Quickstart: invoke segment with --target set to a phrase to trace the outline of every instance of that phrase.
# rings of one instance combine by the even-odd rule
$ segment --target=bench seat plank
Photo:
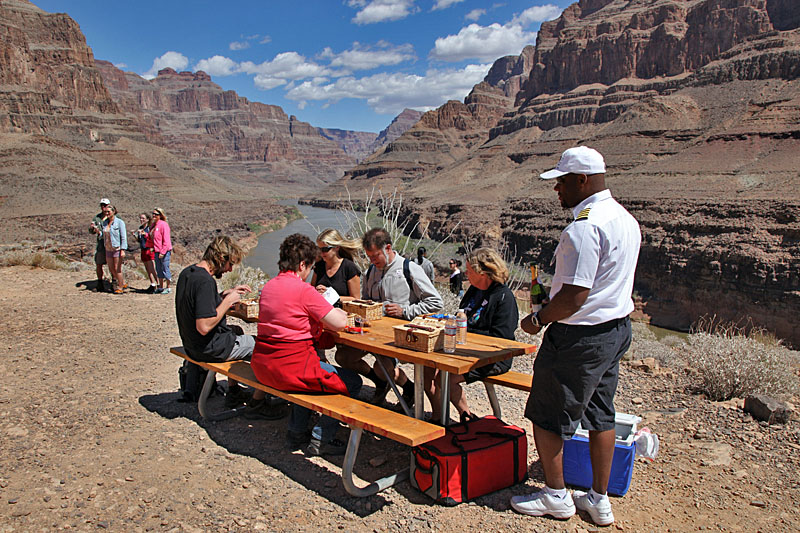
[[[444,435],[445,431],[442,427],[376,406],[345,395],[335,394],[294,393],[277,390],[258,382],[249,363],[244,361],[237,361],[221,363],[210,363],[194,361],[185,352],[182,347],[172,347],[170,352],[204,368],[230,377],[240,382],[291,402],[339,420],[353,427],[357,427],[378,435],[386,437],[409,446],[414,446],[428,442]]]
[[[510,371],[505,373],[485,378],[481,381],[492,384],[504,386],[515,389],[529,392],[531,389],[533,376],[530,374],[526,374]]]

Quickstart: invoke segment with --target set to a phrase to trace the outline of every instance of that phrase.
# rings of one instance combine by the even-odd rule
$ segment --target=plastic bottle
[[[466,314],[463,309],[459,309],[456,315],[457,332],[456,341],[457,344],[466,344],[467,332],[467,318]]]
[[[455,317],[449,314],[445,322],[444,335],[444,353],[454,353],[456,347],[457,325]]]
[[[536,264],[532,262],[530,265],[531,275],[530,296],[531,312],[536,312],[541,310],[548,297],[543,285],[540,282],[538,278],[538,270]]]

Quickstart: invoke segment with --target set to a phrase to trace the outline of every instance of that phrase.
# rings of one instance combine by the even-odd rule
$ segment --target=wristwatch
[[[545,325],[540,321],[538,314],[538,310],[537,312],[534,312],[531,316],[531,321],[533,325],[539,328],[541,328]]]

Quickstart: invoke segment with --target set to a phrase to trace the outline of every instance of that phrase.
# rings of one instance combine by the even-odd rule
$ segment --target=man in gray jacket
[[[362,298],[384,303],[383,312],[388,316],[410,320],[422,314],[440,312],[443,308],[443,300],[431,281],[420,266],[414,262],[404,258],[393,250],[390,235],[382,228],[373,228],[362,237],[362,244],[371,263],[362,283]],[[338,346],[335,360],[343,367],[353,370],[375,382],[375,395],[372,403],[380,404],[388,392],[389,384],[362,359],[367,352],[346,346]],[[395,360],[384,356],[376,355],[376,359],[383,365],[387,372],[392,373],[397,384],[403,388],[402,395],[407,404],[413,405],[414,397],[414,384],[395,364]]]

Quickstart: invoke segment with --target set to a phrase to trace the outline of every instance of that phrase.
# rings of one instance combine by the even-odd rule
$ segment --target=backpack
[[[182,394],[178,401],[181,402],[198,402],[201,392],[209,371],[197,365],[184,360],[182,365],[178,370],[180,390]],[[217,384],[212,388],[210,396],[212,396],[216,393],[221,395],[221,387]]]
[[[403,268],[403,273],[411,294],[414,294],[413,283],[412,278],[410,272],[410,259],[404,257]],[[364,279],[367,280],[372,272],[375,268],[374,264],[370,264]]]

